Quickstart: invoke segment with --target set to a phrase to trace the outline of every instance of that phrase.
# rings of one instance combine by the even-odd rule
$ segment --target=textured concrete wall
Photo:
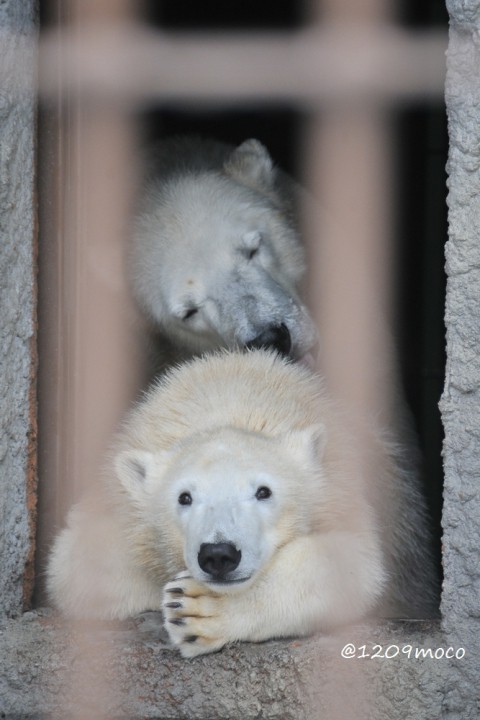
[[[424,657],[422,652],[448,646],[437,628],[421,622],[389,623],[379,627],[361,626],[339,636],[322,636],[307,639],[232,646],[217,654],[186,660],[164,645],[161,639],[131,629],[119,630],[106,629],[83,632],[80,641],[76,633],[56,625],[48,614],[27,613],[20,621],[0,622],[0,716],[9,720],[49,718],[100,718],[219,720],[386,720],[437,720],[444,718],[445,694],[453,666],[461,670],[463,660]],[[356,658],[342,658],[341,652],[347,641],[357,645]],[[116,689],[106,696],[99,685],[102,677]],[[376,651],[381,657],[366,657]]]
[[[31,90],[35,77],[34,51],[30,41],[35,27],[34,0],[1,0],[0,6],[0,327],[0,611],[9,615],[19,613],[29,601],[33,579],[33,553],[35,490],[35,301],[35,222],[34,167],[35,106]]]
[[[478,718],[480,714],[479,688],[480,684],[480,585],[479,562],[480,532],[480,165],[480,0],[450,0],[447,4],[450,14],[450,35],[446,91],[450,144],[448,165],[449,181],[449,238],[446,249],[448,281],[446,306],[447,350],[448,357],[445,389],[441,404],[445,433],[444,455],[445,479],[443,525],[444,529],[443,545],[445,577],[442,603],[443,625],[448,638],[456,642],[467,642],[470,650],[467,660],[462,667],[453,668],[446,690],[446,706],[449,718]]]

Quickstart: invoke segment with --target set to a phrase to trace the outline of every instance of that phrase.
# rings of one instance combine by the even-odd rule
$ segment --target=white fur
[[[114,447],[109,470],[95,495],[70,511],[67,528],[57,537],[48,566],[48,590],[55,605],[68,615],[120,619],[145,610],[163,610],[168,633],[185,657],[210,652],[236,640],[259,641],[274,637],[301,635],[355,621],[370,613],[401,614],[424,612],[431,607],[431,578],[421,500],[412,477],[401,469],[401,450],[362,426],[357,427],[327,398],[319,378],[306,369],[262,351],[241,354],[227,353],[196,359],[174,370],[156,384],[128,417]],[[216,583],[197,563],[201,544],[227,541],[241,551],[241,562],[224,584]],[[259,487],[268,487],[272,494],[266,500],[255,497]],[[188,491],[192,504],[179,505],[179,497]]]
[[[300,286],[304,273],[304,258],[296,218],[295,197],[298,191],[293,182],[275,168],[267,151],[257,140],[248,140],[235,149],[219,143],[191,138],[179,138],[164,142],[154,156],[139,203],[131,254],[133,288],[138,301],[154,324],[173,345],[176,359],[208,350],[243,346],[255,339],[269,326],[284,324],[290,332],[292,343],[291,355],[295,360],[304,357],[315,343],[314,327],[300,296]]]

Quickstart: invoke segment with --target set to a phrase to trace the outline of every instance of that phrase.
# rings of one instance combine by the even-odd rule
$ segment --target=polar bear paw
[[[183,657],[190,658],[203,654],[214,652],[222,648],[229,640],[226,634],[226,629],[228,617],[225,613],[225,598],[192,578],[188,571],[183,571],[165,586],[163,599],[164,625],[171,641],[180,651]]]

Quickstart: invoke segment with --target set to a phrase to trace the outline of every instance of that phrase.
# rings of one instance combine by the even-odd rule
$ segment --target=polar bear
[[[327,396],[321,380],[306,367],[287,361],[271,351],[255,350],[239,353],[225,351],[192,360],[160,377],[127,419],[115,442],[108,469],[95,494],[70,510],[68,525],[55,540],[47,571],[49,594],[55,606],[71,617],[121,619],[148,610],[163,610],[168,635],[186,658],[217,650],[227,643],[304,635],[355,621],[373,613],[388,616],[426,615],[434,606],[434,584],[421,494],[403,464],[401,447],[362,425],[357,427]]]
[[[133,293],[154,327],[162,336],[161,350],[166,360],[164,364],[217,348],[271,347],[295,360],[311,360],[316,334],[311,318],[299,295],[305,270],[305,262],[298,224],[298,199],[301,192],[291,179],[275,167],[267,150],[257,139],[247,140],[236,148],[215,141],[186,136],[166,140],[150,155],[144,184],[140,193],[132,235],[130,263]]]

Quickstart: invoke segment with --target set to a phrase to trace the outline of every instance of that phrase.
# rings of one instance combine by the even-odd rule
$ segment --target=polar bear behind
[[[366,428],[359,429],[327,398],[320,379],[304,367],[286,361],[269,352],[258,350],[240,354],[227,352],[196,359],[172,371],[158,381],[128,417],[116,441],[108,471],[95,493],[70,511],[67,528],[56,539],[48,566],[48,589],[53,603],[71,617],[121,619],[146,610],[164,610],[165,626],[173,643],[188,657],[214,651],[232,641],[255,641],[327,630],[374,613],[384,616],[426,615],[434,608],[434,581],[421,495],[408,471],[402,467],[402,450]]]
[[[150,156],[144,185],[139,199],[133,233],[131,255],[131,271],[133,290],[139,304],[162,339],[161,350],[175,361],[218,348],[270,347],[295,360],[308,356],[316,338],[313,323],[301,299],[301,286],[305,271],[305,262],[298,224],[298,186],[274,166],[268,151],[258,140],[249,139],[236,148],[222,143],[187,136],[164,140]]]

